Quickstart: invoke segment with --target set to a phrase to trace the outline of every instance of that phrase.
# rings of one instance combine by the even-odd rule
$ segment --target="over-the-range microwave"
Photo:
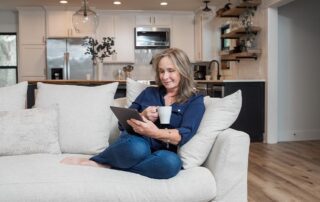
[[[135,49],[152,48],[169,48],[170,46],[170,28],[149,27],[148,27],[136,27],[135,30]]]

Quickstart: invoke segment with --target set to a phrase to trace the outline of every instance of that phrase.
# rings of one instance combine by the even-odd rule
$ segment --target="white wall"
[[[0,10],[0,32],[17,32],[17,27],[18,23],[17,12],[13,11],[4,10]]]
[[[320,1],[312,0],[297,0],[284,6],[278,8],[278,38],[279,44],[278,59],[279,57],[278,67],[278,141],[309,140],[307,139],[320,139],[320,83],[320,20]]]

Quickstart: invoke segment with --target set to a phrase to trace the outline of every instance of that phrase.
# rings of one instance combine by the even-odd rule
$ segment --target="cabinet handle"
[[[152,17],[149,17],[149,21],[151,25],[152,23]]]
[[[153,17],[153,23],[156,24],[156,17]]]

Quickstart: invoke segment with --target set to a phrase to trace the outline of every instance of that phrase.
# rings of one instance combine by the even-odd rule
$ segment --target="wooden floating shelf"
[[[261,4],[261,0],[252,0],[250,1],[242,2],[242,3],[235,7],[227,10],[219,14],[217,17],[238,17],[243,13],[245,12],[247,8],[255,8],[259,5]]]
[[[221,37],[223,39],[237,39],[247,34],[244,28],[239,28],[237,29],[236,29],[228,33],[223,34]],[[262,29],[259,27],[253,26],[252,28],[251,26],[251,30],[250,33],[256,34]]]
[[[220,53],[221,59],[221,61],[238,61],[238,62],[242,59],[257,59],[260,54],[261,56],[261,50],[259,49],[249,49],[248,51],[236,53],[228,53],[222,52]]]

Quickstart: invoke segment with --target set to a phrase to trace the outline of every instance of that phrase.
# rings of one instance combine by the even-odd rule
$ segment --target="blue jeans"
[[[123,132],[117,140],[102,152],[97,155],[92,157],[91,160],[101,164],[106,164],[111,166],[112,168],[137,173],[151,178],[162,179],[167,179],[172,177],[176,175],[181,169],[182,164],[181,160],[176,153],[166,150],[159,150],[152,153],[150,142],[148,139],[141,136],[131,135],[125,132]]]

